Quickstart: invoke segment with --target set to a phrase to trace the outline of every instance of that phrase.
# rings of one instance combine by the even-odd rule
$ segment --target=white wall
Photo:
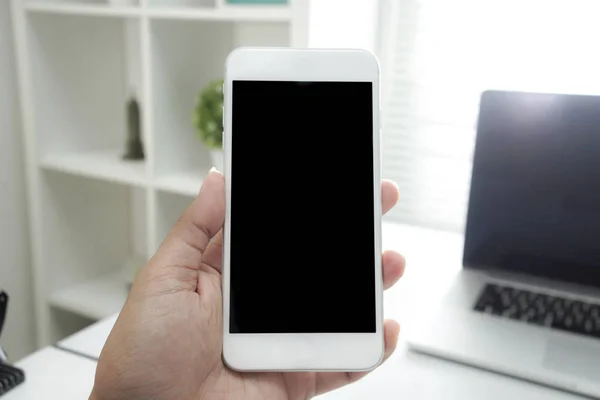
[[[20,358],[34,350],[35,344],[34,305],[29,252],[27,210],[18,100],[10,7],[10,1],[0,0],[0,287],[10,295],[8,316],[0,339],[0,343],[7,352],[11,362]]]
[[[309,47],[326,48],[358,48],[376,52],[379,0],[310,0],[308,36]]]

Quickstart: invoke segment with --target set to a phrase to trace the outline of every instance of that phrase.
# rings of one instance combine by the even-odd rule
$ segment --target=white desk
[[[363,380],[338,391],[322,396],[322,400],[382,399],[432,400],[454,398],[468,400],[490,399],[495,400],[517,399],[530,400],[573,400],[579,397],[529,383],[441,360],[408,351],[402,340],[395,354],[381,367]],[[444,233],[411,227],[384,224],[383,248],[399,250],[407,257],[408,269],[404,279],[391,291],[386,292],[384,303],[385,316],[396,318],[406,325],[419,314],[421,308],[438,301],[453,275],[460,269],[462,250],[462,236],[454,234]],[[93,384],[94,362],[86,358],[50,348],[39,351],[17,364],[26,370],[26,384],[7,395],[6,400],[35,399],[85,399]],[[61,347],[88,356],[97,357],[116,317],[112,317],[96,324],[60,342]],[[58,384],[50,384],[55,379]]]
[[[50,347],[46,347],[23,359],[17,365],[25,370],[26,375],[25,382],[4,395],[0,399],[7,400],[86,400],[89,396],[93,384],[96,362],[91,360]]]

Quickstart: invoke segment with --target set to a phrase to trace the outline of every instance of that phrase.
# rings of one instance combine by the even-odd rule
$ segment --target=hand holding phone
[[[245,400],[306,399],[338,388],[359,379],[367,373],[361,369],[379,361],[382,345],[385,358],[392,354],[397,342],[399,327],[394,321],[380,322],[376,309],[375,332],[369,332],[372,327],[372,314],[364,304],[353,310],[342,311],[342,315],[362,314],[354,321],[346,322],[334,316],[333,321],[294,319],[291,313],[304,318],[297,304],[283,304],[284,297],[272,300],[263,315],[285,323],[272,323],[266,318],[259,318],[260,326],[250,318],[242,318],[239,329],[266,328],[280,332],[265,335],[298,337],[296,333],[280,333],[286,327],[305,332],[315,327],[342,327],[330,335],[341,338],[343,344],[366,337],[367,349],[346,348],[347,354],[340,355],[341,346],[335,346],[337,357],[324,359],[332,366],[350,369],[337,372],[315,373],[314,369],[325,367],[323,360],[317,365],[303,361],[301,366],[311,368],[309,372],[240,373],[227,367],[222,358],[223,345],[227,361],[237,368],[270,368],[274,365],[247,359],[247,364],[239,364],[249,353],[236,353],[230,358],[229,336],[238,334],[223,331],[223,300],[229,302],[222,289],[233,276],[233,264],[224,264],[222,247],[236,235],[235,229],[222,233],[227,207],[233,206],[231,222],[245,220],[236,218],[235,192],[244,188],[236,186],[235,157],[225,166],[231,175],[228,185],[222,173],[213,170],[207,175],[197,196],[167,235],[156,253],[138,275],[102,352],[97,367],[92,400],[112,398],[145,399],[187,399],[223,397]],[[390,181],[381,181],[381,193],[372,193],[381,203],[358,206],[350,200],[355,194],[357,182],[367,187],[366,179],[348,181],[323,167],[312,152],[302,162],[315,168],[306,175],[319,183],[304,179],[300,185],[292,176],[276,174],[267,157],[250,171],[252,186],[242,192],[251,195],[249,205],[264,202],[281,211],[279,222],[258,207],[255,229],[245,238],[255,245],[241,258],[255,274],[244,291],[275,290],[281,296],[296,283],[313,284],[301,274],[324,278],[322,287],[305,287],[302,294],[312,307],[330,310],[349,301],[344,297],[328,296],[333,293],[355,295],[337,288],[358,287],[359,282],[351,275],[372,273],[382,278],[379,286],[386,290],[398,280],[404,270],[404,259],[396,252],[377,253],[374,232],[361,230],[372,208],[385,213],[398,201],[398,188]],[[324,196],[326,208],[312,216],[286,187],[302,188],[306,201]],[[273,260],[279,265],[302,265],[301,269],[287,281],[266,263]],[[282,348],[279,341],[256,358],[264,357],[271,363],[283,359],[272,354],[277,351],[292,353],[297,347]],[[333,228],[343,226],[331,221],[345,222],[348,218],[356,222],[347,231],[349,239],[335,245],[334,235],[341,235]],[[276,229],[283,221],[307,224],[307,230],[297,229],[292,244],[286,230]],[[253,137],[267,137],[269,120],[261,112],[255,125],[262,127]],[[322,273],[323,260],[336,260],[338,275]],[[314,129],[304,124],[302,138],[318,144]],[[374,252],[368,263],[348,263],[348,260],[366,260],[365,253],[359,255],[361,248]],[[353,155],[356,147],[346,145],[337,150]],[[368,187],[379,187],[379,180],[374,181],[367,172]],[[295,246],[296,252],[277,247],[277,243]],[[354,204],[352,212],[341,215],[341,208]],[[239,337],[264,336],[260,333],[243,333]],[[277,130],[278,136],[285,135],[289,125]],[[377,288],[370,290],[365,291],[379,297]],[[352,117],[356,110],[346,109],[346,115]],[[288,146],[290,156],[299,146]],[[351,328],[368,332],[342,332]],[[255,286],[256,277],[267,278]],[[274,194],[270,188],[286,189]],[[286,215],[296,215],[295,219],[285,219]],[[242,145],[242,154],[249,150]],[[315,340],[324,333],[316,333]],[[280,364],[275,367],[290,367]]]

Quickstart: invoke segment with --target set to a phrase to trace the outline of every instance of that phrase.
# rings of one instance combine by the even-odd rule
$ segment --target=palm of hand
[[[213,171],[207,179],[198,197],[169,234],[155,255],[139,275],[102,352],[98,365],[94,390],[91,396],[92,400],[149,399],[166,400],[228,399],[269,400],[306,399],[359,379],[365,373],[320,373],[308,372],[286,373],[241,373],[228,369],[223,363],[221,357],[222,346],[221,233],[224,211],[224,195],[221,175]],[[401,276],[404,267],[402,258],[393,253],[384,255],[384,286],[389,287]],[[392,353],[397,339],[398,327],[394,322],[386,322],[386,357]]]

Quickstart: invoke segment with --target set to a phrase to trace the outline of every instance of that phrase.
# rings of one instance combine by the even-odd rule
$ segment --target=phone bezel
[[[234,50],[227,58],[224,89],[224,174],[226,182],[226,213],[224,227],[223,254],[223,360],[230,368],[241,371],[359,371],[370,370],[380,363],[384,354],[382,280],[381,257],[375,258],[376,291],[376,333],[322,333],[300,334],[229,334],[230,256],[229,237],[230,223],[232,116],[232,80],[304,81],[361,81],[373,83],[373,145],[374,235],[375,254],[381,254],[381,197],[380,112],[379,64],[375,55],[363,50],[294,49],[256,48],[245,47]]]

